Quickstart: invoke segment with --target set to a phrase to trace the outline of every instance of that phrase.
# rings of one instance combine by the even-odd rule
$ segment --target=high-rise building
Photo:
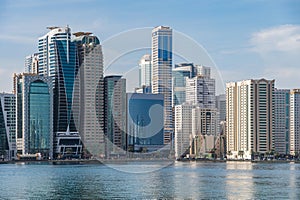
[[[180,159],[186,156],[186,154],[189,154],[190,150],[190,144],[192,137],[193,139],[192,132],[192,110],[194,106],[190,104],[184,103],[183,104],[175,106],[175,134],[174,139],[175,153],[175,157],[176,159]]]
[[[75,37],[73,41],[77,43],[79,63],[79,76],[77,77],[80,81],[80,98],[79,102],[80,108],[79,132],[84,146],[84,150],[85,156],[93,155],[99,157],[104,157],[105,155],[104,121],[104,89],[103,66],[103,61],[102,48],[99,39],[95,36],[91,35],[91,33],[79,32],[74,33]]]
[[[197,76],[203,76],[201,77],[211,78],[211,68],[209,67],[204,66],[200,65],[196,65]]]
[[[178,64],[175,64],[175,68],[172,71],[172,87],[173,95],[172,104],[173,106],[182,104],[183,103],[186,101],[186,78],[192,78],[196,76],[196,69],[193,63],[182,63]]]
[[[218,134],[218,113],[216,108],[204,108],[200,107],[196,106],[198,107],[194,107],[192,111],[192,130],[193,136],[198,135],[205,135],[210,136],[208,135],[217,136]]]
[[[226,96],[225,94],[221,94],[216,96],[216,106],[218,113],[219,118],[218,121],[219,129],[219,133],[221,133],[223,129],[224,130],[221,124],[225,123],[226,119]]]
[[[139,86],[140,88],[145,87],[151,87],[152,77],[151,57],[151,55],[147,54],[146,54],[140,59],[139,64]]]
[[[274,94],[274,129],[273,134],[274,148],[275,152],[282,154],[289,154],[289,142],[290,130],[289,132],[290,124],[290,90],[288,89],[275,89]]]
[[[16,85],[16,115],[17,121],[16,125],[17,135],[17,141],[18,149],[22,151],[20,153],[23,155],[40,153],[44,157],[48,157],[52,158],[53,154],[53,97],[53,92],[52,81],[50,77],[43,77],[35,74],[23,73],[14,77]]]
[[[16,103],[15,96],[14,94],[4,93],[0,93],[0,154],[1,158],[10,160],[16,157]]]
[[[273,131],[274,109],[273,97],[274,91],[274,80],[258,79],[260,80],[249,80],[238,82],[226,83],[226,100],[227,104],[226,109],[226,129],[227,138],[227,156],[230,158],[251,159],[251,155],[255,153],[265,153],[271,151],[273,148]]]
[[[172,30],[170,27],[160,26],[156,26],[152,31],[152,93],[157,94],[164,94],[164,143],[167,144],[171,142],[173,131],[173,123],[172,100]]]
[[[157,151],[163,148],[163,126],[163,114],[164,96],[161,94],[151,94],[131,93],[127,93],[127,130],[128,152],[150,152]]]
[[[214,79],[200,75],[193,78],[186,78],[186,102],[189,103],[196,105],[200,105],[201,107],[210,108],[215,108],[215,79]]]
[[[293,155],[299,155],[300,151],[300,89],[292,89],[290,93],[290,154]]]
[[[122,78],[122,76],[113,75],[111,76],[106,76],[104,79],[104,90],[105,120],[106,147],[106,157],[108,158],[116,156],[124,155],[126,152],[126,120],[126,79]]]
[[[51,77],[53,84],[53,98],[54,102],[53,129],[55,138],[54,143],[54,149],[55,157],[76,156],[80,156],[82,147],[78,130],[79,122],[79,80],[78,76],[79,66],[77,48],[77,43],[71,40],[71,29],[68,27],[47,27],[51,30],[44,36],[39,38],[38,48],[39,54],[39,75],[44,76]]]
[[[27,73],[31,73],[38,74],[38,62],[39,56],[38,56],[39,54],[38,53],[34,53],[34,54],[27,56],[26,55],[25,62],[25,72]]]

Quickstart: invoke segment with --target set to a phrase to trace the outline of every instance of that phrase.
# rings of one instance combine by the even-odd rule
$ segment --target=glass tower
[[[194,63],[181,63],[179,64],[175,64],[175,68],[172,71],[172,76],[173,82],[172,80],[173,99],[173,106],[178,105],[179,105],[185,102],[186,98],[186,78],[192,78],[196,76],[196,69],[193,64]]]
[[[52,97],[53,93],[52,86],[52,82],[51,78],[47,77],[43,77],[33,74],[28,74],[24,73],[15,76],[17,87],[17,97],[16,101],[17,105],[17,129],[18,131],[17,138],[20,142],[18,144],[22,155],[29,154],[33,154],[40,153],[44,157],[53,157],[53,128],[53,101]]]
[[[157,94],[164,94],[164,143],[167,144],[171,142],[173,131],[173,124],[172,101],[172,57],[173,59],[172,52],[172,29],[169,27],[159,26],[152,29],[152,93]]]
[[[145,87],[151,87],[152,70],[151,65],[151,55],[147,54],[146,54],[140,59],[139,66],[139,86],[140,88]]]
[[[78,73],[77,51],[77,47],[75,42],[71,42],[71,29],[68,27],[60,28],[62,27],[47,27],[51,30],[47,34],[39,39],[38,49],[39,51],[39,75],[52,77],[54,97],[54,132],[66,133],[67,134],[71,132],[78,132],[75,122],[75,117],[73,116],[79,113],[75,105],[73,105],[73,97],[77,97],[79,92],[76,86],[75,80]]]
[[[107,140],[106,143],[106,156],[109,157],[119,156],[126,153],[124,150],[126,150],[126,91],[126,79],[122,78],[122,76],[113,75],[111,76],[107,76],[104,78],[104,82],[105,116],[105,132]]]
[[[77,157],[81,155],[82,147],[78,131],[79,117],[79,62],[77,50],[77,43],[71,40],[71,29],[68,27],[47,27],[50,31],[44,36],[39,38],[38,48],[39,54],[39,75],[44,76],[51,77],[53,86],[54,109],[53,128],[55,140],[54,141],[55,157],[71,157],[75,156]]]

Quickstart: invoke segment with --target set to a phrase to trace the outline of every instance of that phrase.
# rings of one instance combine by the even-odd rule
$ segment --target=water
[[[125,173],[126,170],[151,167],[148,163],[138,162],[132,163],[122,163],[110,165],[62,165],[40,164],[6,164],[0,165],[0,199],[272,199],[300,199],[300,164],[286,163],[278,163],[274,164],[266,163],[229,162],[225,163],[177,162],[172,165],[166,167],[149,173]],[[123,169],[122,172],[113,168]]]

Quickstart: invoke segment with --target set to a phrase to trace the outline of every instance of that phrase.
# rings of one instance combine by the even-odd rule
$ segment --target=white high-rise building
[[[204,66],[200,65],[196,65],[197,74],[198,76],[202,76],[207,78],[211,78],[211,68],[209,67]]]
[[[27,56],[26,55],[25,62],[25,72],[27,73],[31,73],[38,74],[38,61],[39,57],[38,53],[34,53],[34,54]]]
[[[192,111],[193,105],[184,103],[185,104],[177,105],[175,107],[175,138],[174,142],[175,150],[175,159],[179,159],[185,156],[185,154],[189,154],[190,148],[190,142],[193,137],[192,134]]]
[[[164,94],[164,143],[169,144],[172,138],[173,128],[173,123],[172,100],[172,28],[163,26],[157,26],[152,31],[152,93],[157,94]]]
[[[275,89],[274,94],[274,129],[273,134],[274,148],[275,152],[282,154],[289,154],[289,138],[290,134],[289,130],[290,126],[289,112],[290,108],[290,90],[288,89]]]
[[[139,64],[139,86],[140,88],[145,87],[151,87],[152,72],[151,63],[151,56],[152,55],[146,54],[140,59]]]
[[[215,108],[215,79],[212,79],[208,77],[197,75],[199,76],[197,76],[193,78],[186,78],[186,102],[196,105],[200,105],[201,107],[208,108]]]
[[[295,155],[300,153],[300,89],[293,89],[290,93],[290,153],[291,155]]]
[[[226,83],[226,98],[227,102],[226,111],[226,115],[227,153],[228,158],[238,159],[237,158],[251,159],[252,153],[266,153],[273,149],[273,130],[274,108],[273,100],[274,88],[274,80],[258,79],[260,80],[249,80],[238,82]]]
[[[105,156],[104,115],[104,87],[103,66],[103,62],[102,47],[98,38],[91,33],[87,32],[79,32],[75,33],[74,32],[75,38],[72,40],[77,43],[78,54],[79,62],[79,76],[76,78],[79,78],[80,92],[80,114],[79,131],[84,147],[84,153],[90,155],[101,158]]]

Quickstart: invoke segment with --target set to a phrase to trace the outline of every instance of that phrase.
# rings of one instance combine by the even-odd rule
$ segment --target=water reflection
[[[300,199],[300,164],[294,164],[284,163],[280,164],[236,162],[219,163],[209,162],[177,162],[159,170],[148,173],[126,173],[109,167],[105,165],[27,165],[0,165],[0,199],[269,199],[275,197],[281,199]],[[147,163],[142,162],[140,163],[124,163],[119,165],[127,171],[133,166],[148,169]]]
[[[252,163],[248,162],[227,162],[226,165],[226,189],[227,199],[253,199],[253,180]]]

